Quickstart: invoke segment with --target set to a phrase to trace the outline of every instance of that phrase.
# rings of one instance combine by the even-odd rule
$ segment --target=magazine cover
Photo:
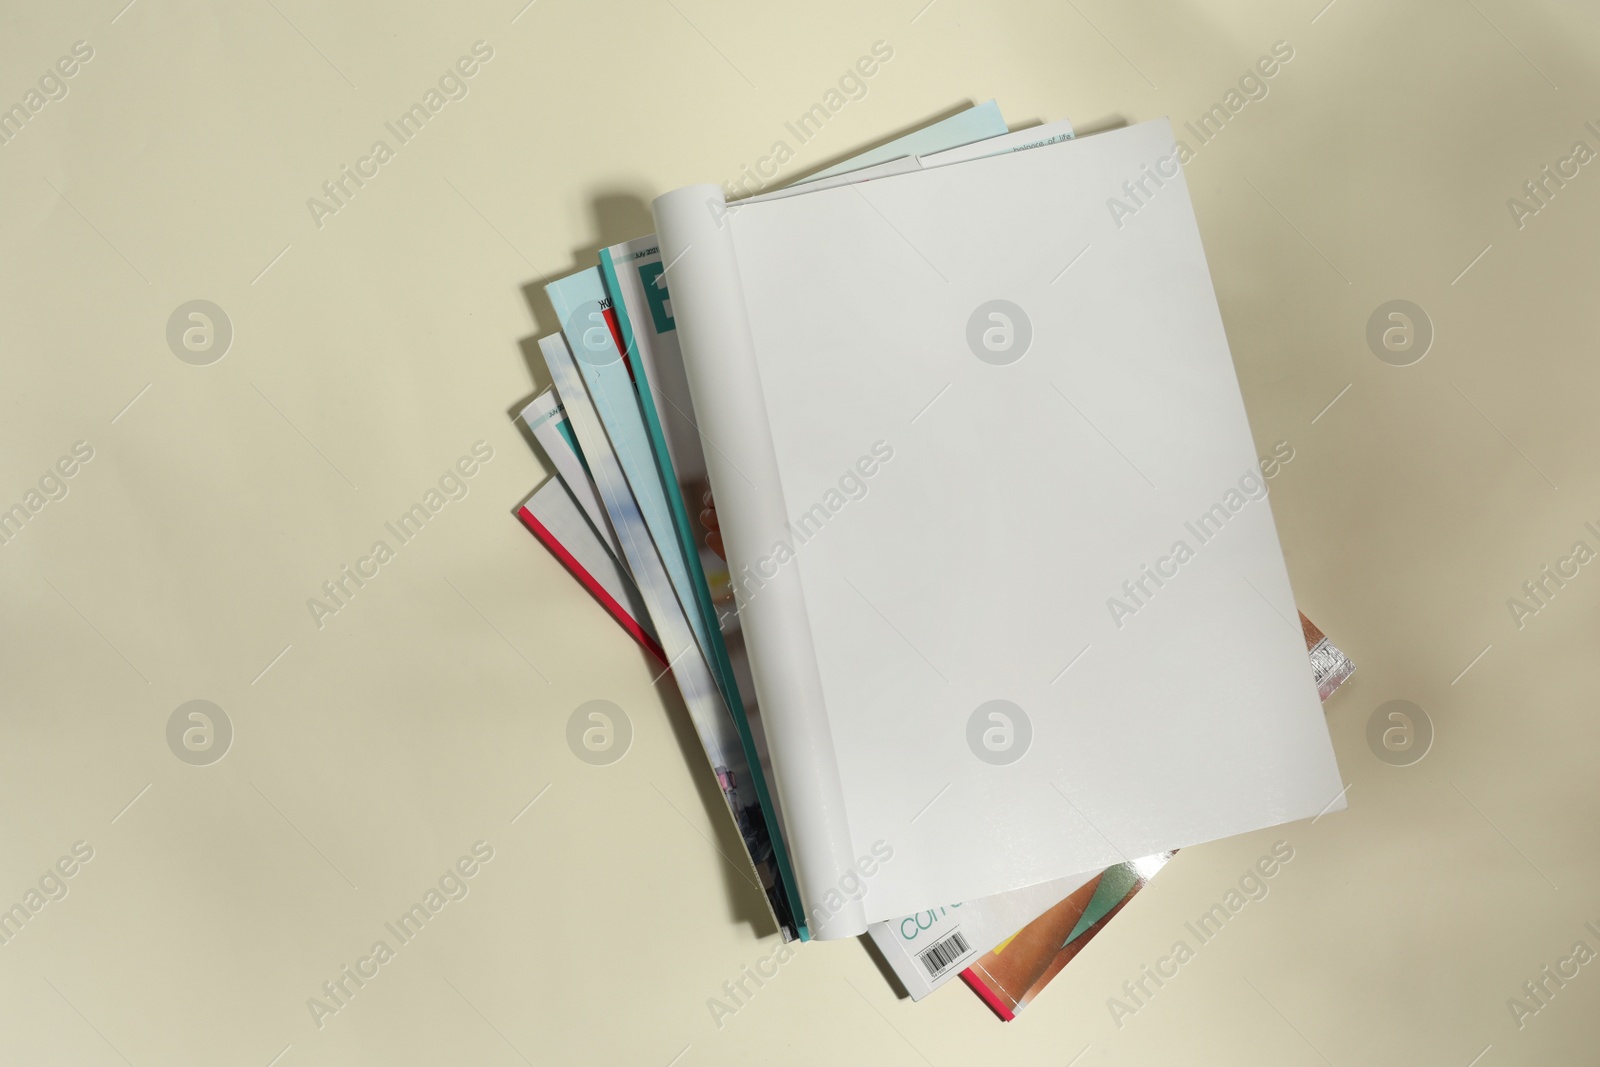
[[[919,1000],[945,984],[973,960],[1012,935],[1085,884],[1097,880],[1102,872],[1098,872],[1047,882],[974,901],[927,909],[893,922],[872,923],[867,932],[913,1000]]]

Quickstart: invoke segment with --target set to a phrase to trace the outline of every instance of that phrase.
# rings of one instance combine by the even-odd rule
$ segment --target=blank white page
[[[764,413],[779,477],[762,485],[781,496],[796,553],[781,569],[797,576],[818,673],[852,850],[863,857],[881,840],[894,851],[864,882],[867,921],[982,896],[1339,808],[1339,776],[1308,666],[1283,559],[1170,126],[1162,120],[1057,145],[743,207],[726,216],[761,392],[714,413],[696,400],[707,436]],[[1023,309],[1032,337],[1019,360],[1020,317],[972,317],[995,299]],[[723,374],[730,352],[689,352],[690,379]],[[1026,742],[1017,715],[971,723],[979,707],[998,699],[1022,709],[1032,733]],[[773,749],[779,785],[809,768]],[[767,573],[758,546],[743,544],[734,563]],[[1123,183],[1143,180],[1145,192],[1130,200]],[[1113,196],[1135,210],[1113,213]]]

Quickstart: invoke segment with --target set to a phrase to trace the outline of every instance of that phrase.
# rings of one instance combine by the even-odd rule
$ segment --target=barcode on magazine
[[[956,931],[923,952],[919,957],[931,980],[938,977],[966,955],[970,947],[960,932]]]

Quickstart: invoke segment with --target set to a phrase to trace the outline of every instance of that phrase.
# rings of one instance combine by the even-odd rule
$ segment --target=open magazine
[[[1291,590],[1169,125],[1158,120],[1075,141],[1011,134],[1018,150],[995,154],[984,144],[889,165],[861,181],[729,202],[711,185],[673,191],[654,203],[677,337],[734,587],[802,900],[841,902],[809,917],[813,938],[849,936],[942,900],[975,899],[1318,813],[1341,791],[1331,744],[1295,638],[1282,623]],[[1137,227],[1104,216],[1104,193],[1155,165]],[[878,864],[859,899],[839,894],[877,846],[893,850],[894,862]],[[1096,265],[1050,288],[1091,244]]]
[[[1065,124],[948,147],[927,141],[934,127],[918,132],[917,154],[896,156],[889,145],[872,166],[731,204],[714,197],[669,195],[656,204],[665,240],[646,237],[604,250],[599,267],[553,282],[547,289],[565,327],[564,336],[540,342],[582,454],[606,521],[594,526],[629,573],[686,701],[784,936],[840,937],[916,915],[909,907],[926,905],[935,891],[974,891],[967,906],[992,900],[997,932],[981,950],[968,941],[965,955],[988,950],[1021,913],[1006,913],[999,898],[1051,883],[1050,895],[1101,874],[1073,874],[1063,855],[1093,872],[1124,853],[1097,828],[1107,820],[1140,825],[1140,813],[1114,803],[1111,813],[1095,812],[1095,821],[1047,818],[1036,801],[1016,805],[1028,790],[1017,787],[1024,777],[975,774],[968,755],[953,753],[947,739],[917,737],[911,748],[934,759],[901,758],[892,774],[875,754],[896,750],[889,737],[873,737],[871,720],[910,723],[913,710],[923,719],[949,696],[933,687],[914,656],[951,688],[970,688],[972,671],[952,683],[889,617],[906,618],[896,603],[882,609],[851,578],[860,579],[870,592],[879,575],[840,571],[840,558],[859,556],[892,573],[899,560],[870,545],[858,553],[867,492],[898,494],[906,488],[881,474],[887,469],[903,481],[896,445],[885,438],[870,442],[837,479],[807,479],[823,470],[809,461],[795,465],[794,441],[809,451],[827,452],[796,432],[795,415],[834,424],[863,421],[863,395],[877,392],[879,406],[913,392],[903,382],[873,381],[862,395],[860,370],[884,371],[877,361],[850,363],[850,370],[805,380],[771,372],[795,370],[811,357],[847,347],[836,337],[818,335],[778,367],[763,367],[768,393],[743,360],[748,348],[722,320],[748,315],[765,332],[763,315],[793,298],[765,291],[745,293],[745,283],[773,268],[761,236],[764,227],[790,227],[774,247],[793,259],[807,256],[812,232],[795,230],[789,218],[815,217],[834,238],[881,225],[869,221],[874,214],[891,230],[900,229],[860,189],[892,186],[902,198],[898,210],[917,209],[917,196],[929,190],[955,191],[970,198],[977,189],[1001,189],[1007,183],[994,175],[1028,175],[1036,188],[1082,178],[1058,155],[1072,131]],[[1295,817],[1332,764],[1325,734],[1274,731],[1274,723],[1234,713],[1226,724],[1246,739],[1244,760],[1265,759],[1275,780],[1296,783],[1268,797],[1242,789],[1213,801],[1209,821],[1189,818],[1193,806],[1164,805],[1167,824],[1145,844],[1179,846],[1267,824],[1265,810],[1278,820]],[[873,522],[884,514],[922,517],[924,529],[894,529],[901,541],[894,551],[912,560],[929,543],[961,544],[957,568],[921,566],[920,593],[976,605],[974,621],[987,609],[983,587],[948,582],[980,560],[1002,572],[1017,558],[1047,561],[1052,553],[997,546],[1000,552],[971,550],[974,519],[994,530],[984,508],[949,511],[892,500],[888,505],[871,504]],[[1174,234],[1189,278],[1176,300],[1194,305],[1184,313],[1199,316],[1181,334],[1204,334],[1209,381],[1200,383],[1226,416],[1240,407],[1220,331],[1204,321],[1212,299],[1182,190],[1163,221],[1152,212],[1150,225],[1157,233]],[[1281,636],[1267,634],[1255,620],[1243,618],[1235,596],[1229,594],[1222,614],[1233,639],[1217,656],[1221,676],[1249,670],[1282,696],[1302,685],[1304,664],[1285,670]],[[1207,550],[1210,568],[1258,580],[1270,607],[1288,588],[1265,503],[1229,528],[1234,547]],[[887,255],[895,272],[877,277],[890,307],[913,305],[912,292],[921,283],[904,247],[885,253],[887,238],[875,236],[860,248],[862,261]],[[980,656],[964,649],[967,663],[981,662],[985,671],[1009,662],[1016,668],[1049,643],[1058,655],[1062,639],[1036,627],[999,655]],[[1135,158],[1147,143],[1159,146],[1160,136],[1139,127],[1138,135],[1088,157],[1106,174]],[[1056,691],[1034,687],[1034,693],[1056,704],[1082,683],[1090,693],[1107,693],[1092,662],[1080,668]],[[1237,452],[1242,413],[1224,430],[1210,429],[1219,440],[1184,452],[1211,460]],[[952,427],[944,423],[944,444],[965,448],[969,466],[974,454],[995,453],[976,426]],[[1196,787],[1225,795],[1241,775],[1189,783],[1181,770],[1162,778],[1162,787],[1174,797]],[[893,340],[896,349],[915,349],[923,342],[909,336],[929,325],[922,321],[860,322],[869,333],[898,328],[906,337]],[[1077,723],[1076,751],[1104,750],[1115,753],[1117,737]],[[1007,465],[991,458],[973,487],[980,500],[1008,477]],[[1106,481],[1105,456],[1089,453],[1075,461],[1062,481],[1092,475]],[[986,841],[1023,830],[1037,847],[996,855]],[[1224,500],[1264,499],[1265,490],[1252,470]],[[817,588],[818,572],[846,584],[857,597],[840,616],[837,590]],[[1079,531],[1083,523],[1063,523],[1055,516],[1033,528],[1010,531],[1025,543],[1043,530]],[[964,960],[943,950],[927,957],[944,979]],[[1088,789],[1115,794],[1089,767],[1067,777],[1069,783],[1082,776]],[[936,598],[932,612],[963,633],[963,620]],[[733,270],[732,231],[754,235]],[[752,436],[745,412],[762,410],[772,421]],[[991,171],[1001,154],[1043,161]],[[1194,577],[1187,581],[1188,590],[1215,596],[1210,577]],[[1006,503],[1025,511],[1035,494],[1013,490]],[[999,807],[1009,811],[1010,826],[994,825],[982,814]],[[700,337],[699,348],[720,351],[721,356],[686,355],[697,343],[679,341],[687,335]],[[925,456],[911,465],[910,480],[923,481],[929,472]],[[787,458],[781,478],[771,448],[781,438]],[[954,785],[952,797],[919,827],[912,827]],[[918,808],[912,794],[926,778],[929,799]],[[975,649],[994,636],[980,631],[966,635]],[[1162,706],[1147,691],[1134,710]],[[912,424],[944,393],[933,389]],[[780,535],[766,549],[752,531]],[[815,627],[805,619],[808,608],[825,616]],[[1170,593],[1162,603],[1180,610],[1182,597]],[[818,262],[797,267],[815,276],[825,265]],[[813,561],[801,566],[789,564],[799,551]],[[786,705],[781,713],[761,714],[775,701]],[[954,410],[970,417],[972,396]],[[985,347],[996,330],[992,325],[979,334]],[[1238,641],[1241,634],[1259,641],[1259,654],[1249,652],[1253,641]],[[1068,672],[1056,663],[1050,687]],[[1076,499],[1084,494],[1057,490],[1049,495]],[[957,115],[968,126],[959,134],[970,142],[972,121]],[[1265,743],[1246,730],[1264,726]],[[1129,522],[1105,535],[1125,537]],[[856,639],[841,648],[840,637],[853,631]],[[705,483],[717,485],[715,509]],[[933,262],[913,248],[927,267],[940,274]],[[1057,598],[1056,603],[1079,607],[1081,600]],[[1149,527],[1150,516],[1135,514],[1132,519]],[[951,181],[927,179],[933,173],[952,175]],[[912,445],[923,448],[930,442],[912,435]],[[735,568],[721,563],[724,553],[735,558]],[[1018,453],[1034,462],[1038,457],[1025,447]],[[1231,502],[1222,511],[1225,521],[1236,508]],[[853,680],[837,698],[842,677]],[[927,178],[913,187],[892,184]],[[995,250],[974,249],[974,260]],[[912,378],[921,372],[915,364],[906,366]],[[988,207],[979,200],[969,200],[969,208]],[[754,276],[741,276],[744,266],[753,266]],[[860,686],[876,672],[882,680]],[[842,231],[837,222],[842,216],[851,220]],[[1077,805],[1055,785],[1069,807]],[[930,787],[948,774],[944,788]],[[696,329],[682,329],[686,315]],[[927,320],[939,317],[928,304]],[[563,476],[577,478],[569,464]],[[1114,477],[1132,480],[1126,469]],[[835,289],[829,299],[848,295]]]

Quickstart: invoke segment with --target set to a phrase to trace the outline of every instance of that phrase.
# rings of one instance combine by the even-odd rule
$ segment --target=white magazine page
[[[918,170],[922,165],[916,156],[905,156],[874,165],[850,170],[802,184],[791,186],[742,199],[728,205],[729,212],[736,211],[745,206],[800,194],[820,191],[840,186]]]
[[[790,797],[795,781],[837,783],[844,807],[803,826],[829,832],[821,842],[795,841],[802,864],[835,858],[834,878],[850,875],[848,856],[887,841],[896,855],[871,878],[861,916],[876,922],[949,901],[972,899],[1330,810],[1342,790],[1295,623],[1293,599],[1169,125],[1161,120],[1088,138],[761,204],[719,218],[715,187],[680,189],[655,203],[664,257],[682,257],[672,282],[686,364],[702,429],[760,463],[753,491],[710,464],[731,565],[762,580],[748,625],[786,638],[755,650],[757,689],[780,688],[786,703],[766,709],[778,783],[789,810],[819,811]],[[1104,206],[1130,180],[1151,190],[1131,221]],[[1185,664],[1208,663],[1198,690]]]
[[[568,419],[552,387],[541,393],[525,406],[519,416],[528,427],[556,468],[557,473],[615,558],[621,560],[622,550],[598,496],[590,475],[579,456],[562,432]]]
[[[1061,121],[1027,129],[920,156],[902,157],[871,166],[849,170],[801,184],[750,197],[728,204],[727,209],[730,215],[750,205],[916,171],[1005,153],[1030,150],[1072,139],[1075,135],[1070,121]]]
[[[927,168],[948,165],[1012,152],[1025,151],[1060,143],[1075,138],[1075,131],[1069,120],[1058,121],[1013,132],[1006,135],[950,149],[924,154],[918,157],[921,168]]]

